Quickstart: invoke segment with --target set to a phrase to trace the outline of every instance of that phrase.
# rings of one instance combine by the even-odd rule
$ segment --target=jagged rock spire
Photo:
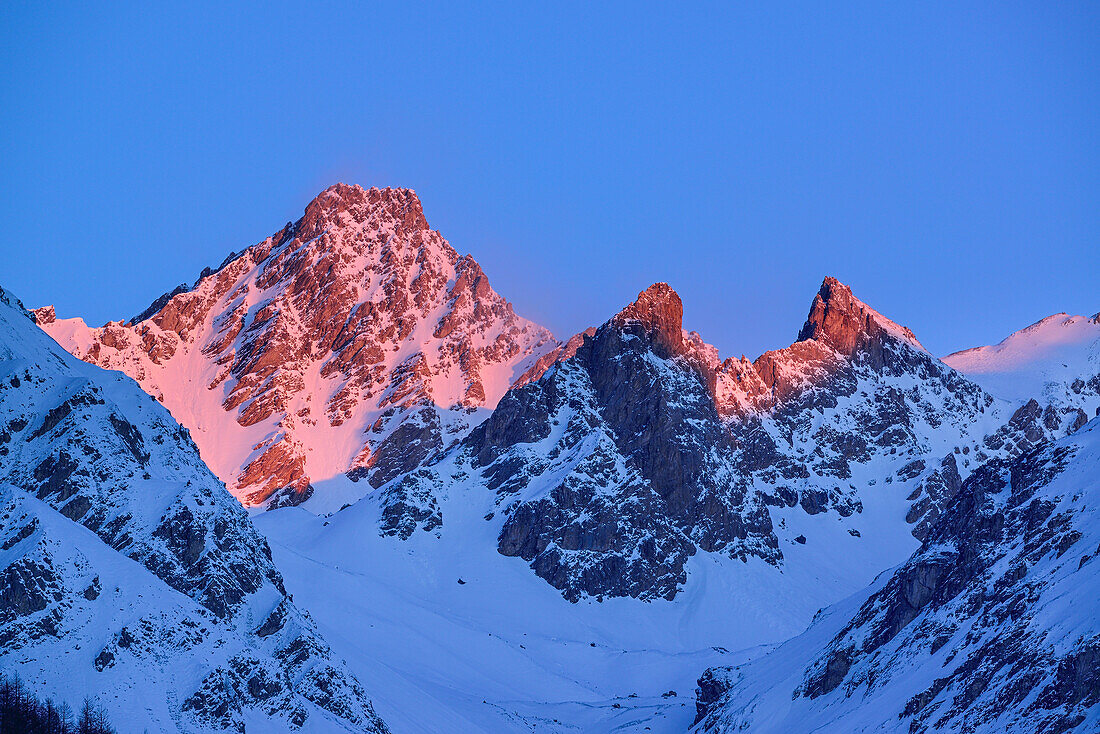
[[[855,297],[849,287],[832,277],[826,277],[813,301],[810,311],[797,339],[801,341],[812,339],[827,344],[843,354],[852,354],[865,337],[875,337],[884,332],[924,350],[912,331],[888,319]]]
[[[658,282],[641,292],[633,303],[622,310],[612,319],[612,323],[627,330],[634,323],[640,324],[646,337],[650,340],[658,356],[667,358],[681,352],[683,341],[682,322],[683,310],[682,301],[676,292],[665,282]]]

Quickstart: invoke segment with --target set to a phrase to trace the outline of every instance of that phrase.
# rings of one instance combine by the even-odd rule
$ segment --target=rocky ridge
[[[822,613],[807,632],[759,660],[738,668],[708,670],[699,682],[699,730],[789,731],[792,726],[814,728],[826,725],[839,730],[1002,732],[1093,731],[1100,723],[1100,635],[1093,605],[1080,602],[1095,598],[1100,582],[1094,563],[1100,551],[1097,516],[1100,425],[1096,419],[1070,437],[1045,444],[1011,460],[992,459],[966,478],[913,557],[854,599]]]
[[[538,380],[508,392],[494,413],[464,443],[476,468],[507,513],[498,544],[500,553],[525,558],[538,573],[573,599],[582,594],[672,598],[686,579],[683,563],[699,548],[740,557],[755,556],[774,562],[781,558],[763,500],[748,493],[727,460],[733,448],[698,365],[682,352],[682,302],[667,284],[656,284],[639,295],[639,299],[585,339],[570,358],[555,365]]]
[[[130,379],[77,361],[39,330],[17,300],[0,289],[0,599],[0,658],[36,687],[71,693],[76,680],[111,709],[107,695],[129,688],[148,701],[149,727],[183,731],[244,731],[245,721],[260,716],[274,729],[297,730],[307,721],[321,730],[385,732],[361,686],[318,635],[309,617],[293,605],[265,540],[258,535],[241,507],[204,465],[188,433]]]
[[[303,216],[267,239],[227,258],[218,268],[205,270],[193,286],[181,285],[132,320],[89,329],[80,319],[57,319],[51,307],[34,312],[41,327],[81,360],[129,374],[191,430],[205,461],[245,505],[297,503],[308,497],[315,482],[348,473],[376,487],[421,463],[460,436],[479,419],[478,408],[492,408],[513,380],[557,344],[546,330],[516,315],[509,303],[493,291],[479,265],[469,256],[460,256],[427,222],[416,194],[408,189],[367,189],[337,183],[308,204]]]
[[[826,278],[794,346],[764,355],[754,362],[718,359],[716,350],[682,326],[682,302],[668,284],[656,283],[601,327],[585,331],[546,355],[502,399],[493,414],[462,442],[451,477],[429,465],[386,486],[381,497],[382,532],[406,538],[419,527],[433,532],[445,523],[439,497],[472,478],[493,497],[493,514],[504,513],[497,548],[504,555],[521,557],[568,598],[623,596],[672,599],[685,584],[687,560],[700,551],[782,566],[784,544],[807,541],[797,516],[828,514],[855,529],[867,492],[906,492],[933,471],[925,467],[960,443],[975,445],[1004,421],[1002,404],[927,353],[911,333],[863,304],[842,283]]]

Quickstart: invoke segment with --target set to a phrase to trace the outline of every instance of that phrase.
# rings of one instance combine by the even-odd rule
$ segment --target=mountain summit
[[[510,384],[555,343],[549,331],[521,317],[493,289],[474,258],[459,255],[439,233],[429,228],[416,193],[407,189],[380,189],[336,184],[309,202],[302,217],[263,241],[227,258],[218,268],[205,270],[195,283],[167,293],[136,319],[89,329],[80,319],[57,320],[51,309],[36,312],[40,326],[80,359],[129,374],[191,430],[206,462],[246,505],[297,503],[311,495],[314,483],[351,472],[377,486],[439,450],[479,419],[476,409],[493,407]]]
[[[305,240],[318,236],[331,227],[342,227],[350,222],[361,223],[372,221],[380,224],[385,222],[404,232],[430,229],[424,215],[422,205],[414,190],[403,188],[376,188],[364,189],[360,186],[337,183],[326,189],[307,205],[300,223],[300,237]]]
[[[823,342],[840,352],[851,355],[864,339],[872,338],[883,332],[922,350],[924,349],[911,330],[897,324],[868,306],[853,295],[850,288],[832,277],[826,277],[812,304],[807,320],[798,336],[798,341],[812,339]]]
[[[654,351],[664,359],[680,353],[683,342],[682,324],[683,308],[680,297],[667,283],[659,282],[642,291],[634,302],[618,313],[611,321],[620,328],[629,329],[636,323],[641,326],[642,333],[648,337],[654,346]]]

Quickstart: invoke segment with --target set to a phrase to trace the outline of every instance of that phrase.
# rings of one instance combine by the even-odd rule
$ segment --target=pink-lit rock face
[[[55,319],[51,307],[35,314],[40,326],[80,359],[128,374],[165,405],[193,435],[205,461],[246,505],[261,504],[283,489],[278,502],[301,500],[313,482],[357,469],[380,479],[406,468],[409,457],[386,449],[386,439],[410,419],[426,432],[419,436],[422,451],[443,446],[451,432],[461,432],[477,419],[476,409],[493,407],[514,380],[543,355],[559,346],[547,330],[515,314],[510,303],[493,291],[479,265],[469,256],[460,256],[442,236],[429,228],[416,193],[407,189],[367,189],[337,183],[309,203],[302,218],[202,275],[193,288],[181,287],[133,320],[90,329],[79,319]],[[435,410],[434,419],[419,410],[426,406]]]
[[[850,355],[869,339],[887,333],[897,339],[923,350],[912,331],[888,319],[856,298],[849,287],[830,277],[826,277],[814,299],[807,320],[798,336],[799,341],[813,339],[827,344],[845,355]]]
[[[709,389],[720,415],[735,417],[769,411],[807,390],[825,382],[859,352],[875,362],[881,362],[883,339],[891,339],[925,351],[913,333],[882,315],[855,297],[850,288],[831,277],[826,277],[813,301],[806,321],[793,344],[783,349],[769,351],[752,361],[744,357],[721,360],[716,349],[695,332],[682,329],[682,300],[667,283],[656,283],[640,293],[635,301],[610,320],[621,328],[634,329],[647,336],[659,357],[683,359],[697,370]],[[536,380],[554,363],[572,357],[586,337],[592,337],[596,329],[591,328],[574,336],[561,346],[545,354],[516,384],[522,384]]]
[[[788,347],[767,352],[751,362],[743,357],[716,364],[716,402],[721,414],[733,416],[771,410],[796,397],[806,390],[824,383],[859,352],[881,367],[884,339],[891,339],[924,352],[923,348],[910,330],[886,318],[854,296],[850,288],[831,277],[826,277],[813,301],[808,315],[795,343]]]
[[[683,308],[681,298],[667,283],[660,282],[651,286],[639,294],[635,302],[625,308],[613,318],[612,322],[621,328],[627,328],[636,323],[648,337],[656,353],[663,358],[681,354],[683,345],[683,333],[682,324]]]

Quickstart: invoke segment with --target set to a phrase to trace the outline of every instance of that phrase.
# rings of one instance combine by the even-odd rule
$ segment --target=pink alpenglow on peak
[[[1089,317],[1058,312],[1010,335],[997,344],[959,351],[943,358],[944,362],[998,396],[1014,402],[1022,402],[1032,398],[1042,398],[1060,404],[1079,404],[1083,396],[1100,394],[1100,314]],[[1093,403],[1085,403],[1090,409],[1088,414],[1093,415]]]
[[[783,349],[770,351],[751,361],[745,357],[721,359],[716,348],[704,341],[698,333],[685,330],[682,325],[683,307],[679,296],[668,283],[654,283],[607,323],[627,331],[639,324],[658,357],[667,359],[678,358],[692,364],[706,385],[720,414],[733,417],[769,410],[832,376],[845,361],[864,351],[873,362],[881,359],[885,339],[928,354],[911,330],[894,322],[856,298],[849,287],[828,276],[813,299],[809,313],[795,343]],[[543,356],[516,384],[524,384],[537,380],[552,364],[574,356],[586,337],[592,337],[597,330],[593,327],[574,336]]]
[[[645,331],[649,335],[660,356],[667,357],[681,353],[683,346],[683,331],[682,326],[683,308],[680,296],[666,283],[660,282],[654,284],[639,294],[635,302],[623,309],[611,321],[620,327],[632,321],[641,323]]]
[[[798,341],[813,339],[824,343],[845,354],[852,354],[864,336],[874,336],[877,332],[882,331],[921,350],[926,351],[911,330],[894,322],[868,306],[853,295],[850,288],[832,277],[826,277],[814,300],[806,322],[798,336]]]
[[[515,314],[510,303],[495,292],[473,257],[459,255],[439,233],[429,228],[416,194],[408,189],[382,189],[336,184],[307,204],[303,217],[203,274],[193,286],[180,286],[134,320],[91,329],[79,319],[56,319],[50,309],[36,312],[41,327],[80,359],[129,374],[191,431],[205,461],[245,505],[298,503],[308,497],[315,482],[351,472],[377,486],[471,428],[520,375],[557,344],[548,330]]]

